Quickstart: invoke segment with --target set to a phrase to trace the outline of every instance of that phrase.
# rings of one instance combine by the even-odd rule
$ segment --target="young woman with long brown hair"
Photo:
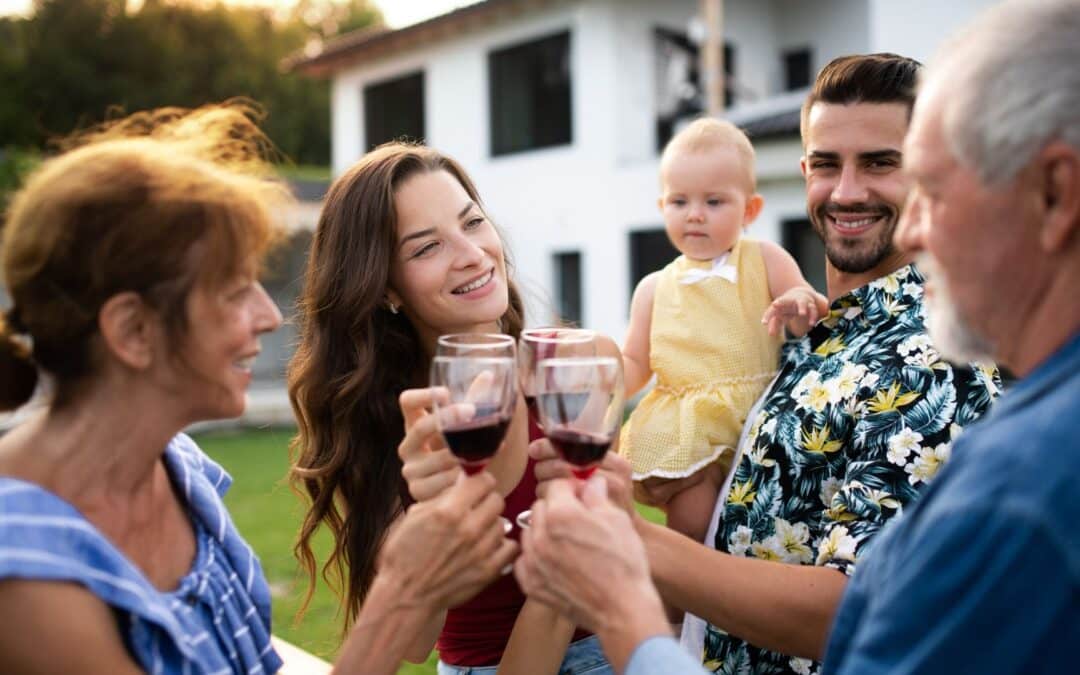
[[[432,394],[426,388],[428,367],[440,333],[502,333],[517,337],[523,324],[523,304],[510,275],[502,238],[484,211],[477,190],[462,168],[450,158],[422,145],[390,143],[370,152],[331,185],[312,245],[298,318],[301,340],[289,370],[289,391],[300,427],[294,446],[293,479],[312,499],[296,549],[314,584],[317,564],[310,545],[316,529],[325,524],[334,536],[334,548],[322,571],[341,583],[348,625],[377,575],[376,560],[384,536],[412,502],[430,500],[456,481],[461,470],[440,441],[426,410]],[[410,658],[423,661],[438,636],[441,673],[479,667],[495,672],[525,600],[512,575],[506,575],[465,604],[431,618],[428,630],[417,636]],[[535,480],[527,450],[531,432],[523,400],[519,402],[505,442],[488,468],[507,504],[503,516],[511,520],[535,500]],[[522,615],[552,623],[554,657],[541,655],[562,673],[600,672],[607,667],[594,638],[581,633],[562,659],[573,628],[535,608]]]

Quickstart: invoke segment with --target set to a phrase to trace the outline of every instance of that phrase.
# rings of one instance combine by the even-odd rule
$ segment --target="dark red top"
[[[512,573],[499,578],[469,601],[448,611],[444,625],[437,642],[440,658],[444,663],[461,667],[496,666],[501,660],[518,614],[526,599]],[[537,483],[534,470],[534,461],[530,456],[521,480],[506,497],[503,514],[514,526],[509,536],[517,541],[521,534],[516,524],[516,515],[530,508],[535,499]],[[529,442],[543,437],[543,433],[530,418]],[[575,641],[591,634],[578,629],[573,637]]]

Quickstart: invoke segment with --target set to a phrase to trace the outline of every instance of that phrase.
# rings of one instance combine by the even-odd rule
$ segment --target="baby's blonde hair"
[[[662,177],[666,168],[673,159],[680,154],[689,153],[700,153],[722,148],[733,148],[742,161],[745,170],[747,194],[752,194],[756,191],[755,152],[749,139],[743,131],[729,121],[704,116],[695,120],[677,133],[667,144],[661,156],[660,171]]]

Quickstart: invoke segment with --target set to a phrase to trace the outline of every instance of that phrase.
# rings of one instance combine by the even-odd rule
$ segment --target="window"
[[[648,274],[661,269],[676,258],[679,254],[668,238],[666,231],[662,228],[630,232],[630,290],[632,294],[638,283]]]
[[[802,48],[785,52],[783,56],[784,62],[785,91],[791,91],[810,86],[811,82],[811,53],[809,48]]]
[[[672,136],[679,121],[696,116],[704,111],[704,95],[700,73],[700,47],[690,40],[685,33],[657,27],[654,32],[654,45],[656,69],[657,128],[657,150],[661,151]],[[735,50],[731,44],[724,43],[725,106],[730,106],[734,101]]]
[[[491,123],[491,153],[495,156],[541,148],[568,144],[572,142],[571,77],[569,60],[570,33],[564,32],[555,35],[494,51],[489,54],[489,104]]]
[[[367,86],[363,89],[365,137],[368,150],[388,141],[405,138],[422,142],[425,136],[425,117],[423,92],[424,84],[423,71],[402,77]]]
[[[819,235],[815,232],[809,220],[804,218],[782,220],[781,226],[782,245],[796,259],[804,276],[813,287],[820,292],[826,293],[825,263],[826,259],[824,246]]]
[[[557,306],[560,321],[580,326],[583,319],[581,272],[581,252],[573,251],[571,252],[562,252],[554,254],[555,283]]]

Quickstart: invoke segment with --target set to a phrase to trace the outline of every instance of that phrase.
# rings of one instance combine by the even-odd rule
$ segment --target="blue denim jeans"
[[[570,644],[559,670],[559,675],[616,675],[604,656],[597,637],[593,635]],[[472,667],[462,667],[449,665],[439,661],[437,665],[437,675],[495,675],[498,666]]]

